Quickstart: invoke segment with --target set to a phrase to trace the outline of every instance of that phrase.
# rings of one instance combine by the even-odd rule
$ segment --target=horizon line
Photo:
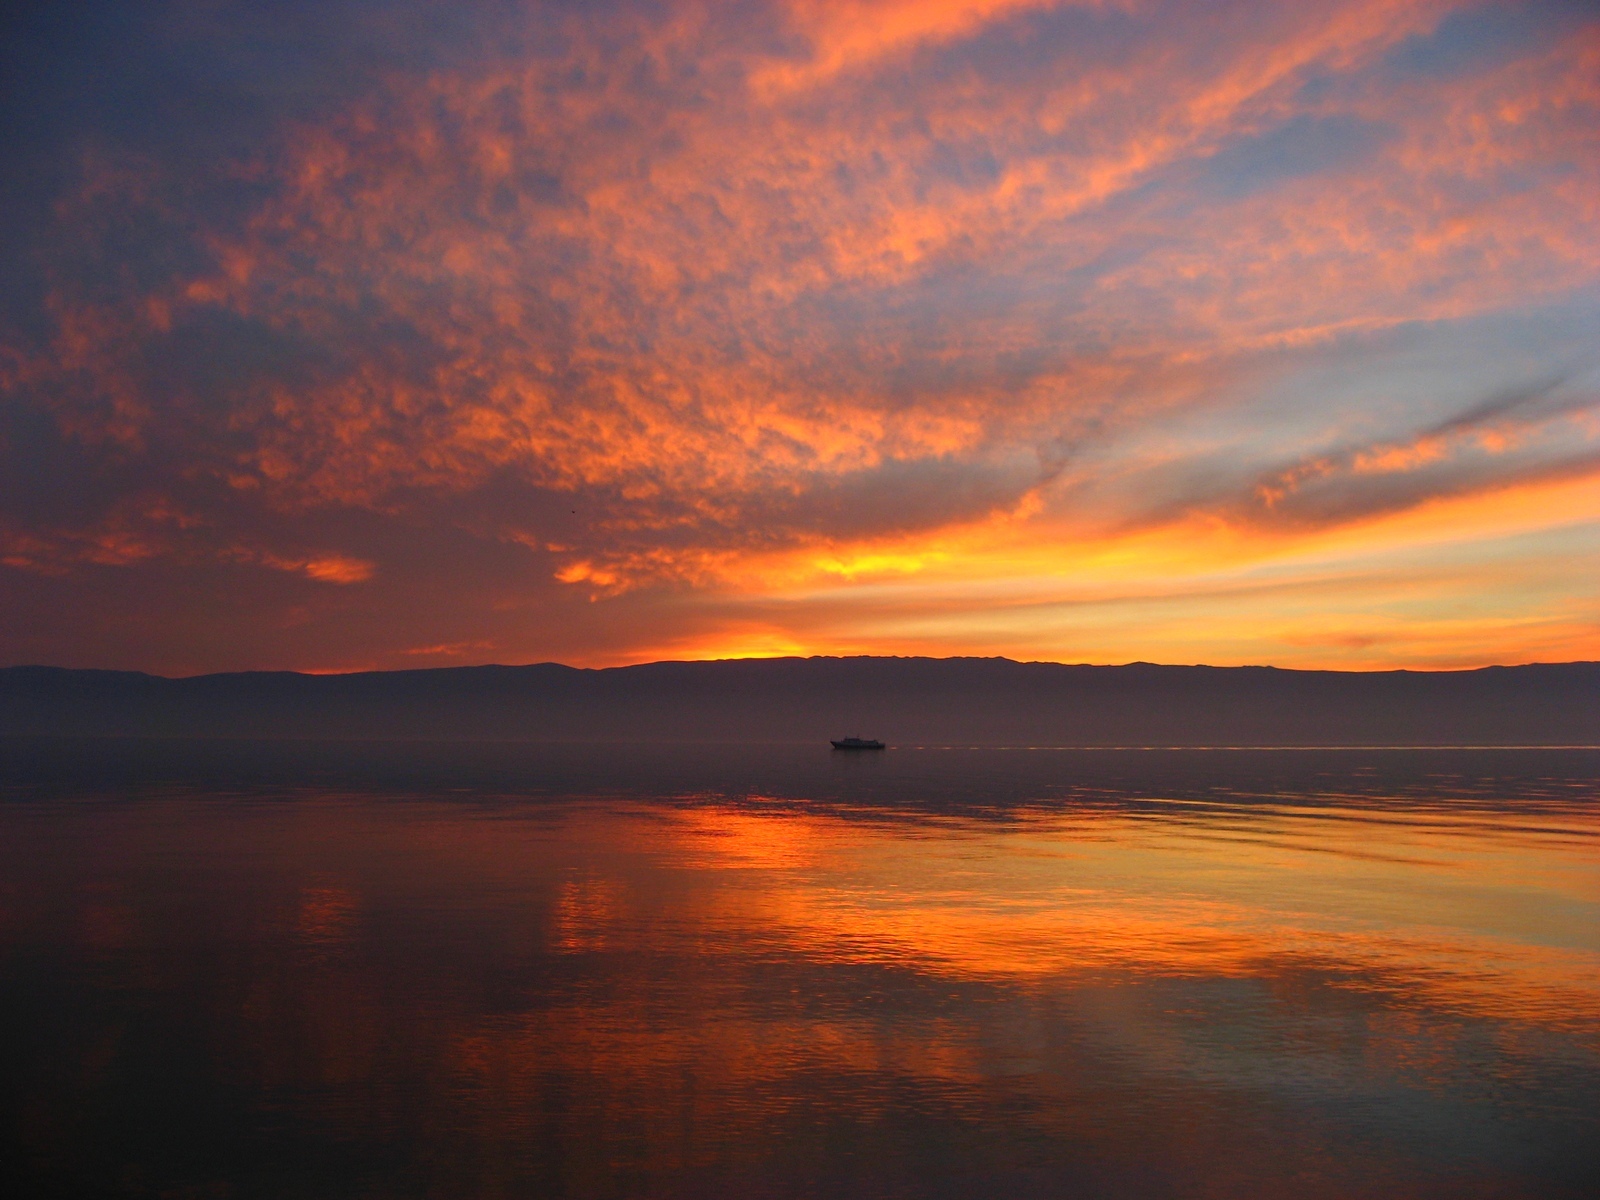
[[[320,677],[486,670],[525,670],[540,667],[558,667],[571,671],[599,673],[657,666],[719,665],[740,662],[799,662],[860,660],[950,662],[1003,662],[1021,666],[1050,666],[1114,670],[1147,666],[1164,669],[1233,671],[1266,670],[1302,674],[1371,675],[1392,674],[1444,675],[1538,667],[1561,667],[1598,665],[1600,660],[1580,659],[1554,661],[1539,660],[1515,663],[1488,663],[1470,667],[1397,667],[1358,669],[1283,667],[1268,663],[1221,665],[1205,663],[1162,663],[1139,659],[1120,663],[1069,662],[1044,659],[1016,659],[1003,655],[900,655],[896,654],[748,655],[724,658],[645,660],[599,667],[578,666],[553,660],[518,663],[487,662],[425,667],[283,668],[250,668],[172,675],[130,668],[68,667],[44,663],[17,663],[0,666],[0,671],[42,670],[69,673],[129,674],[175,682],[232,675],[288,675]]]

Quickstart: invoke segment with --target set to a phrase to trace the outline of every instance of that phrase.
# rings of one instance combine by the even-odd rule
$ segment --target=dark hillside
[[[1078,745],[1551,745],[1600,743],[1600,663],[1544,664],[1470,671],[1353,673],[1149,665],[1098,667],[966,658],[947,659],[858,657],[658,663],[600,671],[546,664],[317,676],[289,673],[241,673],[170,679],[135,673],[19,667],[0,670],[0,734],[573,740],[814,741],[856,732],[901,744]]]

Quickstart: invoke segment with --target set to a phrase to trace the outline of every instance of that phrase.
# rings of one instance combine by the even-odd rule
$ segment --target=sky
[[[776,654],[1002,655],[1021,659],[1427,669],[1600,658],[1600,6],[1582,2],[1155,0],[586,0],[161,0],[54,3],[7,5],[0,40],[0,662],[191,673],[247,669],[347,670],[555,660],[583,666]]]

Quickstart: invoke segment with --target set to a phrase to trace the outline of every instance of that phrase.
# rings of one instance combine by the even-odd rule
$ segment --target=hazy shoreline
[[[398,739],[518,741],[810,742],[855,733],[921,746],[1202,747],[1586,746],[1600,743],[1600,663],[1539,664],[1445,672],[1331,672],[1256,667],[1082,666],[992,659],[859,657],[671,662],[586,670],[551,663],[311,676],[285,672],[218,674],[175,679],[137,673],[34,667],[0,668],[0,735]]]

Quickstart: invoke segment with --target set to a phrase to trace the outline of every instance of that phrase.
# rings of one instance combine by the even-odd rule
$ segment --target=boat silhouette
[[[881,750],[886,748],[884,742],[874,739],[864,739],[854,736],[830,741],[833,748],[840,750]]]

